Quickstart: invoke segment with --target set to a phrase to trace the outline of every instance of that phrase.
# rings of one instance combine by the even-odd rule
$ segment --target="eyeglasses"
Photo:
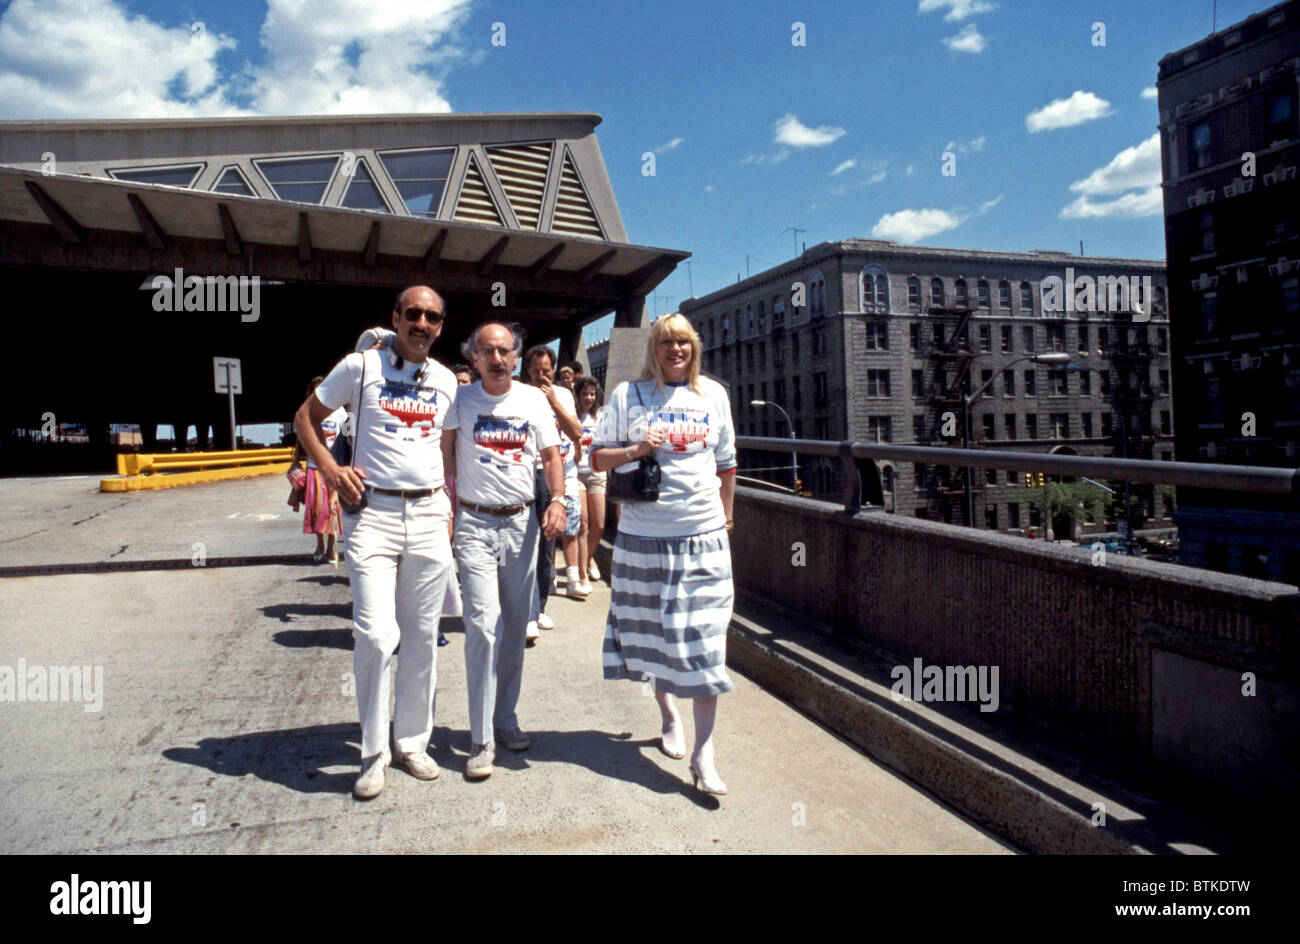
[[[416,307],[409,307],[402,312],[405,320],[413,323],[418,322],[422,315],[430,325],[436,325],[441,324],[444,320],[444,313],[430,309],[424,309]]]
[[[516,353],[513,348],[497,347],[480,347],[476,349],[476,354],[489,358],[494,355],[499,355],[503,358],[508,358]]]

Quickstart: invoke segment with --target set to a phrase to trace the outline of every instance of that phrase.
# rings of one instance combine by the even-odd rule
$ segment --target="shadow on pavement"
[[[262,607],[263,615],[287,623],[294,622],[296,617],[310,618],[315,617],[331,617],[352,620],[352,604],[349,600],[347,603],[300,603],[278,604]]]
[[[333,648],[351,651],[354,647],[353,631],[349,628],[338,629],[286,630],[274,634],[273,641],[288,648]]]
[[[301,793],[349,793],[358,774],[360,733],[359,724],[350,723],[251,733],[227,738],[204,738],[193,748],[170,748],[161,752],[166,759],[205,768],[223,776],[242,777],[251,774],[265,781],[276,783]],[[348,768],[344,773],[327,773],[322,769],[340,766]]]

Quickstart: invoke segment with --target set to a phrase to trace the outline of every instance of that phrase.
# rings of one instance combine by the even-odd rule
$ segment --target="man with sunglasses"
[[[352,792],[359,799],[371,799],[383,790],[389,758],[389,669],[400,642],[392,731],[398,763],[419,780],[433,780],[440,770],[427,750],[433,729],[433,706],[436,683],[436,642],[442,605],[453,566],[449,537],[450,502],[445,491],[441,444],[442,430],[459,388],[454,374],[428,356],[430,348],[441,332],[446,311],[442,298],[428,286],[412,286],[398,294],[391,317],[395,336],[390,349],[350,354],[340,361],[297,411],[295,426],[301,443],[340,498],[353,600],[355,684],[361,723],[361,771]],[[340,406],[350,403],[354,429],[352,465],[340,466],[325,447],[319,422]]]

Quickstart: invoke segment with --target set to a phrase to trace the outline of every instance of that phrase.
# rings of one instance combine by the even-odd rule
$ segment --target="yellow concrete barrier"
[[[118,476],[102,479],[100,485],[101,492],[117,492],[171,487],[273,474],[283,474],[288,468],[294,451],[290,446],[284,448],[160,454],[119,453],[117,457]]]

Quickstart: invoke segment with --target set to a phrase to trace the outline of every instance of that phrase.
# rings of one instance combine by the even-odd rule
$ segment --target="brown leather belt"
[[[409,500],[419,499],[428,497],[434,494],[442,488],[441,486],[436,489],[389,489],[366,485],[366,489],[381,494],[394,496]]]
[[[459,498],[459,504],[468,510],[500,517],[515,515],[528,508],[528,504],[503,505],[499,506],[482,506]]]

